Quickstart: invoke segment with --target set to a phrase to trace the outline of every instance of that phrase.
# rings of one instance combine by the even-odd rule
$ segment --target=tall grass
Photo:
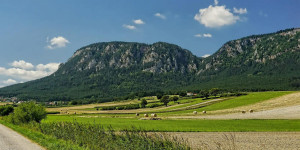
[[[88,149],[95,150],[103,149],[108,150],[115,150],[119,149],[130,150],[140,150],[138,149],[153,150],[162,149],[167,150],[172,149],[183,150],[187,150],[191,148],[187,146],[185,141],[182,139],[171,138],[163,134],[153,133],[148,133],[133,127],[129,130],[124,130],[116,132],[112,128],[104,129],[102,125],[96,124],[90,124],[74,122],[49,122],[51,123],[31,124],[31,128],[33,128],[43,133],[44,134],[53,136],[57,138],[72,142]]]

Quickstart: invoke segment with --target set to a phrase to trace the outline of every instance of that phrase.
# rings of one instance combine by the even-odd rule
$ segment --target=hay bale
[[[136,113],[136,116],[139,116],[139,113]]]
[[[250,108],[249,112],[252,113],[255,111],[251,109]]]
[[[203,114],[206,114],[206,111],[203,111]]]
[[[244,114],[247,112],[244,110],[241,112]]]
[[[144,114],[144,117],[148,117],[148,114]]]
[[[197,112],[198,111],[193,111],[193,115],[194,113],[196,116]]]
[[[151,117],[157,117],[157,114],[153,113],[152,115],[151,113]]]

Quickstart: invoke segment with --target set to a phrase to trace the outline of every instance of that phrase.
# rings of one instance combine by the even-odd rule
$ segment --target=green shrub
[[[142,99],[141,103],[141,107],[144,108],[145,108],[146,104],[147,106],[147,101],[144,99]]]
[[[0,106],[0,116],[6,116],[13,112],[14,111],[14,107],[11,105],[3,105],[5,106]]]
[[[110,106],[96,107],[97,108],[98,108],[102,110],[126,110],[135,109],[139,109],[140,108],[140,104],[130,104],[126,105],[122,105]]]
[[[20,104],[18,107],[15,108],[13,113],[11,113],[8,117],[8,121],[14,124],[19,124],[32,122],[33,121],[39,123],[42,119],[46,118],[47,114],[47,113],[44,106],[38,105],[33,102],[28,102]]]
[[[152,108],[162,106],[165,104],[157,103],[153,103],[155,104],[150,104],[146,105],[146,108]]]

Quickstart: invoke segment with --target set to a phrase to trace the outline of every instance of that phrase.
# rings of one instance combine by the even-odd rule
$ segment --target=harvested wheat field
[[[300,132],[170,132],[166,134],[177,137],[185,139],[190,146],[194,149],[202,149],[217,150],[221,149],[232,150],[236,149],[253,150],[300,150]]]
[[[176,118],[205,119],[300,119],[300,92],[295,92],[297,93],[294,93],[278,97],[265,101],[250,105],[238,107],[237,108],[220,110],[208,112],[204,115],[188,116],[181,116],[169,117],[172,118]],[[250,113],[249,110],[253,110],[253,113]],[[246,111],[243,114],[242,111]]]

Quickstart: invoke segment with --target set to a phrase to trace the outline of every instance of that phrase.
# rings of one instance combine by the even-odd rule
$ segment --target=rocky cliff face
[[[236,40],[230,41],[225,44],[214,54],[203,62],[206,64],[204,70],[210,69],[217,70],[233,67],[238,67],[247,66],[249,67],[257,65],[268,65],[272,62],[275,66],[280,64],[285,63],[289,64],[289,59],[296,59],[292,61],[295,61],[299,63],[300,43],[300,29],[299,28],[295,29],[289,29],[270,34],[260,35],[255,35]],[[296,58],[289,56],[297,56]]]
[[[255,35],[236,40],[230,41],[226,43],[213,55],[207,58],[200,58],[195,56],[189,51],[175,45],[162,42],[151,44],[120,42],[108,42],[92,44],[76,51],[66,64],[62,65],[59,71],[63,74],[76,71],[81,72],[86,70],[94,72],[100,72],[105,69],[120,69],[134,71],[141,71],[155,73],[177,72],[185,74],[186,73],[195,73],[199,75],[208,71],[214,71],[218,72],[231,67],[239,67],[246,66],[250,67],[258,64],[265,65],[276,60],[276,64],[284,63],[287,59],[285,57],[292,54],[299,55],[300,47],[300,29],[287,29],[289,30],[280,31],[275,33],[262,35]]]
[[[145,44],[137,43],[115,42],[109,42],[105,43],[98,43],[87,46],[80,49],[76,51],[66,64],[62,65],[60,68],[61,73],[64,74],[74,71],[81,72],[87,70],[95,72],[100,72],[105,69],[127,69],[133,71],[141,71],[155,73],[177,72],[184,73],[190,73],[195,72],[198,70],[200,59],[195,56],[190,52],[181,48],[178,46],[166,43],[160,42],[149,45]]]

